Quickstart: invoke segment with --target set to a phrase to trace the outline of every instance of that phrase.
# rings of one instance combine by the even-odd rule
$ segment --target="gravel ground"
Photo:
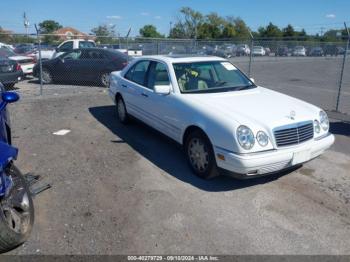
[[[90,87],[68,87],[50,86],[45,89],[45,96],[37,97],[38,89],[31,84],[21,86],[22,101],[10,106],[14,135],[14,144],[21,149],[17,164],[24,173],[31,172],[42,176],[42,183],[49,182],[54,186],[35,198],[36,218],[32,234],[27,243],[11,252],[11,254],[170,254],[182,253],[211,254],[350,254],[350,124],[332,121],[332,130],[336,135],[336,144],[322,156],[291,172],[253,180],[242,181],[227,177],[220,177],[206,182],[193,176],[186,164],[180,146],[142,124],[135,122],[128,126],[122,126],[117,122],[114,107],[107,94],[106,89]],[[56,136],[52,133],[62,129],[72,130],[64,136]]]

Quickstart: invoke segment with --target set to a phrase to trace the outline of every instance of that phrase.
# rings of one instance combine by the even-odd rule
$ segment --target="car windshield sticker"
[[[237,68],[235,66],[228,62],[223,62],[221,63],[226,69],[231,71],[232,70],[237,70]]]

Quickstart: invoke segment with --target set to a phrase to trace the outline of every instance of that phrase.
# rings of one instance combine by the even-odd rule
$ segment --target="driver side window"
[[[63,55],[62,58],[66,60],[75,60],[80,59],[82,52],[81,50],[76,50],[71,52],[70,52]]]
[[[71,42],[68,42],[64,43],[60,48],[59,46],[59,51],[61,52],[65,52],[69,51],[73,49],[73,42],[69,41]]]

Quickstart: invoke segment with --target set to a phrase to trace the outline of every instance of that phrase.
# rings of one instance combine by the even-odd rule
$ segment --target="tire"
[[[116,106],[117,116],[119,120],[122,124],[126,124],[129,123],[130,118],[127,112],[127,110],[124,101],[122,97],[118,96],[116,99]]]
[[[47,69],[43,68],[42,71],[42,80],[44,84],[49,84],[53,83],[53,78],[51,72]],[[39,77],[40,79],[40,75],[39,73]]]
[[[107,72],[103,73],[100,76],[100,85],[104,87],[109,87],[110,79],[110,73],[105,73]]]
[[[34,221],[34,208],[31,195],[25,179],[19,170],[13,165],[12,165],[4,171],[11,177],[14,183],[13,187],[10,191],[9,195],[5,198],[1,199],[0,203],[0,253],[6,252],[12,250],[26,241],[30,235]],[[22,223],[17,222],[18,217]]]
[[[218,168],[216,163],[215,156],[212,145],[207,136],[200,130],[196,130],[191,133],[187,136],[185,143],[185,147],[184,147],[187,160],[193,172],[199,177],[205,179],[209,179],[215,177],[219,175]]]

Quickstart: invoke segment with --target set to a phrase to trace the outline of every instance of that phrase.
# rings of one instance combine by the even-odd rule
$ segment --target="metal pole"
[[[35,27],[37,34],[38,44],[39,60],[39,72],[40,88],[40,96],[42,96],[43,92],[43,88],[42,71],[42,64],[41,47],[41,40],[39,35],[39,31],[36,24],[35,23]]]
[[[251,73],[252,61],[253,52],[254,44],[254,38],[251,32],[249,30],[249,32],[251,39],[250,55],[249,63],[248,76],[251,77]]]
[[[336,107],[336,111],[339,112],[339,108],[340,96],[342,87],[343,77],[345,65],[347,53],[349,49],[350,35],[349,30],[345,22],[344,23],[344,24],[348,37],[346,46],[345,51],[343,58],[342,66],[341,71],[340,77],[339,86],[337,97]]]

